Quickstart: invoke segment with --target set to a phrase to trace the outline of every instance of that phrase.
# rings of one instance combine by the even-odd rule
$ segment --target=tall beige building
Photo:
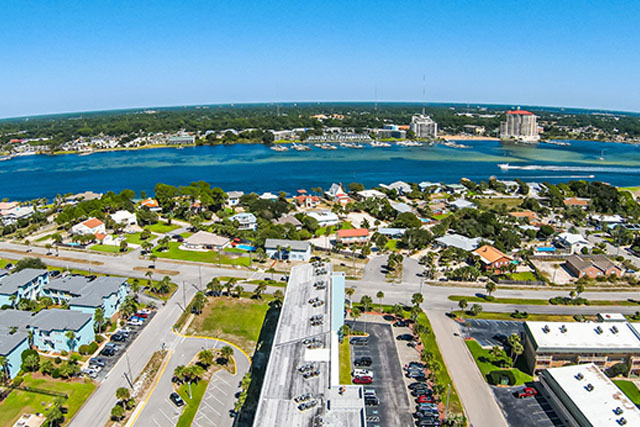
[[[418,115],[414,115],[411,120],[410,129],[415,133],[416,137],[421,138],[433,138],[437,137],[438,131],[438,126],[436,122],[432,120],[429,116],[422,114]]]
[[[522,110],[507,111],[506,121],[500,123],[500,135],[501,139],[514,139],[526,141],[536,141],[539,139],[538,134],[537,118],[532,112]]]

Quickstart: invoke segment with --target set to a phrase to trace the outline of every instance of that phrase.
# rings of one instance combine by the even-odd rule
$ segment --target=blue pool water
[[[236,248],[250,252],[252,252],[256,250],[257,249],[253,246],[245,244],[239,244],[235,246],[237,247]]]

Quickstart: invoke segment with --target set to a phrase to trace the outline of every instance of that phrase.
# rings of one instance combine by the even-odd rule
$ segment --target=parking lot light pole
[[[448,412],[449,400],[450,398],[451,384],[448,384],[447,398],[446,403],[444,415],[446,419],[446,417]]]

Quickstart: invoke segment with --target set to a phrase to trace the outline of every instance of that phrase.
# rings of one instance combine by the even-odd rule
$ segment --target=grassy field
[[[92,394],[96,387],[94,383],[90,381],[69,381],[55,380],[48,378],[33,378],[30,374],[24,376],[24,381],[23,385],[43,389],[57,391],[67,394],[69,397],[63,405],[69,410],[65,417],[65,425],[69,421],[90,395]],[[14,390],[9,395],[0,405],[0,426],[11,426],[25,412],[34,412],[46,413],[49,407],[54,401],[56,397],[43,394]]]
[[[537,281],[539,280],[535,274],[527,271],[528,272],[520,272],[510,273],[508,276],[510,280],[525,281]]]
[[[444,214],[438,215],[433,215],[433,218],[439,221],[446,218],[452,214],[449,212]]]
[[[138,233],[127,234],[125,235],[125,239],[128,243],[140,245],[145,241],[140,238],[140,232],[136,232]],[[152,235],[147,241],[153,240],[156,236],[156,235],[152,233]]]
[[[128,247],[127,247],[126,251],[120,251],[120,247],[115,245],[109,245],[97,244],[90,247],[88,248],[91,250],[101,252],[119,254],[123,254],[131,251],[133,249]]]
[[[172,224],[170,225],[164,222],[157,222],[157,223],[144,227],[144,228],[153,233],[162,234],[170,233],[170,232],[180,228],[180,226],[176,224]]]
[[[637,387],[632,381],[624,380],[614,380],[614,382],[623,392],[626,396],[636,404],[636,406],[640,407],[640,391]]]
[[[385,248],[392,251],[395,251],[397,247],[398,240],[392,239],[390,241],[389,239],[385,245]]]
[[[51,238],[52,235],[56,233],[50,233],[52,234],[47,234],[35,240],[35,242],[41,242],[46,240],[50,238]]]
[[[152,252],[159,258],[182,260],[215,264],[234,265],[249,266],[250,261],[249,257],[242,257],[244,256],[235,257],[227,256],[223,254],[218,255],[218,253],[213,251],[202,252],[196,251],[186,251],[179,248],[180,244],[179,242],[169,242],[169,251],[159,251],[157,247]]]
[[[448,297],[448,299],[456,302],[464,299],[469,303],[485,303],[508,304],[535,305],[551,305],[550,300],[536,299],[504,298],[496,298],[490,301],[485,300],[483,297],[471,296],[452,295]],[[627,300],[591,300],[589,306],[635,306],[640,305],[636,302]]]
[[[490,351],[482,348],[479,343],[474,340],[466,340],[465,342],[476,362],[476,363],[486,381],[488,374],[492,371],[503,369],[491,363],[495,358],[491,355]],[[507,369],[513,373],[516,380],[516,385],[521,385],[532,380],[532,376],[527,374],[516,368]],[[524,359],[524,356],[521,355],[517,360]]]
[[[209,336],[224,339],[237,345],[249,354],[253,353],[254,348],[258,340],[265,316],[269,308],[268,302],[264,300],[253,300],[246,298],[237,299],[237,298],[218,297],[209,299],[202,314],[196,316],[189,327],[187,334]]]
[[[452,313],[458,317],[462,317],[472,319],[506,320],[519,321],[546,321],[573,322],[576,320],[570,315],[558,315],[536,314],[529,314],[528,319],[516,319],[511,317],[509,313],[483,312],[480,313],[476,316],[472,316],[463,311],[455,311]]]
[[[180,417],[175,427],[190,427],[199,407],[204,394],[207,388],[209,381],[205,380],[201,380],[196,384],[191,384],[191,392],[192,398],[189,398],[189,386],[186,384],[181,385],[178,392],[185,402],[186,404]]]
[[[315,235],[317,237],[321,236],[325,236],[327,231],[327,227],[326,226],[324,227],[320,227],[316,230]],[[336,228],[335,226],[330,226],[328,227],[329,231],[329,234],[333,234],[335,232]]]
[[[350,348],[349,339],[345,336],[342,342],[339,347],[339,378],[340,384],[351,384],[351,371]]]
[[[516,198],[482,198],[478,199],[475,199],[474,202],[483,208],[488,209],[500,206],[504,203],[508,209],[515,207],[519,207],[522,203],[522,199]]]

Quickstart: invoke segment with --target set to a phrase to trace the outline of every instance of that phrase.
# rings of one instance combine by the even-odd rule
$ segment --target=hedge
[[[508,370],[496,370],[491,372],[487,374],[488,382],[492,385],[508,385],[510,386],[516,384],[516,379],[512,371]]]

